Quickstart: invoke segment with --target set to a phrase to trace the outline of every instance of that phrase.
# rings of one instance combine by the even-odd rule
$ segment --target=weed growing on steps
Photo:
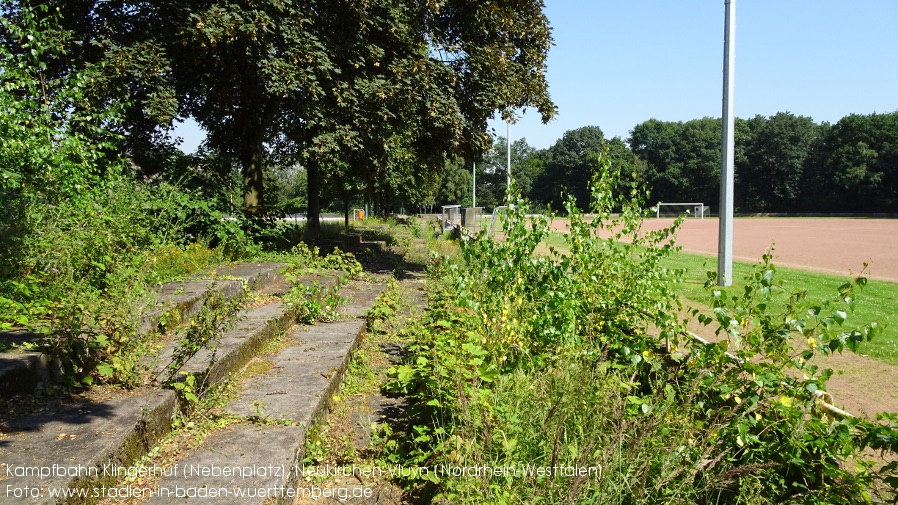
[[[170,363],[166,368],[166,376],[164,382],[170,384],[181,393],[185,399],[191,402],[197,402],[197,393],[204,389],[205,384],[196,382],[196,378],[191,374],[180,373],[183,366],[203,348],[210,352],[209,361],[210,366],[215,362],[217,346],[223,332],[240,321],[236,316],[247,296],[245,292],[241,295],[229,298],[222,297],[210,290],[204,299],[202,307],[196,316],[192,318],[179,338]]]
[[[350,280],[358,279],[363,274],[363,267],[350,252],[341,252],[338,248],[326,255],[322,255],[317,247],[310,247],[302,242],[291,249],[289,257],[290,266],[287,272],[295,275],[301,273],[314,273],[321,270],[333,270],[345,273]]]
[[[373,420],[372,424],[363,426],[362,420],[370,413],[370,396],[381,394],[381,388],[387,381],[386,372],[390,358],[383,347],[399,345],[409,338],[400,331],[410,321],[408,295],[394,279],[390,279],[386,289],[380,296],[368,314],[367,331],[359,347],[354,353],[338,393],[332,397],[328,416],[310,428],[305,447],[304,465],[311,470],[315,467],[341,465],[370,468],[376,476],[380,472],[376,469],[385,469],[394,464],[383,459],[385,438],[383,433],[393,433],[388,423],[379,419]],[[376,478],[364,482],[364,486],[377,487],[387,485]],[[325,477],[315,476],[314,471],[305,480],[319,484]],[[369,432],[367,445],[359,441],[365,438],[359,432]]]
[[[243,369],[234,374],[229,374],[225,380],[219,383],[210,385],[197,393],[195,397],[184,402],[185,408],[175,415],[172,421],[172,431],[164,437],[141,458],[131,465],[137,470],[152,468],[169,468],[186,454],[201,446],[211,434],[236,424],[275,425],[296,425],[292,422],[268,418],[264,413],[264,402],[259,402],[254,409],[254,414],[246,417],[228,414],[222,411],[236,394],[243,379],[266,372],[272,366],[263,359],[257,357]],[[120,487],[126,485],[153,488],[158,484],[159,476],[149,472],[136,471],[117,482]],[[276,353],[287,344],[286,331],[278,334],[267,341],[260,352],[260,356]],[[191,374],[185,374],[184,380],[179,382],[187,384],[190,380]],[[100,504],[119,502],[110,499]],[[183,397],[183,391],[178,392]],[[193,383],[197,384],[194,376]]]
[[[210,385],[202,396],[191,402],[189,407],[175,415],[172,420],[172,430],[161,439],[143,456],[130,465],[128,474],[121,476],[115,486],[155,489],[162,477],[158,471],[146,471],[155,468],[171,468],[175,463],[193,450],[201,446],[208,437],[214,433],[235,424],[248,421],[237,416],[223,413],[222,409],[235,394],[239,376],[229,375],[227,379],[217,384]],[[107,497],[99,502],[102,505],[122,502],[116,499]]]
[[[297,321],[306,324],[310,324],[316,321],[334,321],[339,315],[336,308],[344,301],[339,295],[339,284],[326,288],[317,281],[313,281],[312,285],[305,285],[297,278],[287,273],[287,277],[294,285],[291,291],[284,296],[284,304],[293,310]]]
[[[336,250],[329,254],[322,256],[317,247],[311,248],[304,243],[300,243],[292,249],[289,257],[290,265],[285,272],[285,277],[294,286],[284,298],[284,303],[296,312],[297,321],[308,324],[317,321],[328,321],[336,319],[339,315],[337,309],[344,301],[338,294],[340,288],[350,281],[361,277],[364,269],[351,253],[346,253]],[[335,284],[328,289],[315,280],[309,286],[303,283],[304,276],[315,275],[332,275],[338,273]]]
[[[392,438],[387,459],[427,470],[405,480],[415,493],[446,503],[671,503],[857,503],[891,495],[884,488],[896,486],[895,467],[878,469],[864,456],[867,449],[898,450],[898,418],[890,414],[874,420],[834,417],[816,407],[829,372],[813,367],[813,354],[840,351],[876,335],[875,326],[851,327],[848,314],[863,280],[843,286],[832,300],[808,300],[799,293],[782,313],[773,313],[765,300],[777,287],[775,270],[765,258],[740,294],[718,290],[713,318],[702,320],[732,337],[732,345],[693,345],[676,316],[679,310],[671,281],[679,274],[662,268],[663,257],[675,249],[675,228],[642,234],[645,200],[636,186],[625,187],[624,197],[615,196],[621,187],[615,168],[602,161],[592,187],[594,218],[587,218],[569,204],[571,223],[567,254],[552,250],[547,258],[532,254],[548,230],[544,218],[527,219],[520,210],[509,213],[504,242],[479,238],[461,242],[462,262],[437,256],[432,264],[431,310],[416,335],[407,361],[393,369],[392,391],[409,395],[414,424],[407,434]],[[803,349],[790,346],[792,335],[800,335]],[[742,361],[734,362],[725,351],[737,352]],[[650,327],[661,328],[660,337],[647,331]]]

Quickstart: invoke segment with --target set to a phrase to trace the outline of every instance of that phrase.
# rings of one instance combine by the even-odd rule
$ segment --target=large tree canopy
[[[898,111],[890,114],[848,115],[833,125],[823,125],[819,135],[813,144],[807,171],[807,187],[815,193],[816,198],[808,198],[805,205],[817,209],[829,209],[833,211],[898,212]]]
[[[263,177],[267,158],[275,148],[280,159],[291,158],[307,168],[310,214],[316,218],[322,189],[347,187],[347,179],[355,180],[376,201],[399,197],[415,203],[426,196],[409,190],[439,179],[448,154],[474,159],[490,146],[485,123],[497,112],[509,117],[514,109],[535,107],[546,122],[556,113],[548,94],[545,61],[552,39],[542,0],[437,0],[328,0],[187,0],[171,3],[85,1],[49,2],[60,9],[65,27],[75,34],[78,49],[59,67],[101,64],[106,76],[95,85],[94,107],[122,100],[130,104],[126,128],[135,158],[150,152],[164,139],[173,119],[193,116],[208,133],[208,147],[231,158],[241,167],[244,184],[244,209],[257,214],[265,204]],[[18,12],[37,2],[7,2],[6,11]]]
[[[751,139],[745,145],[745,162],[740,164],[738,184],[740,195],[740,207],[751,209],[756,212],[785,211],[796,210],[803,187],[805,163],[819,128],[810,117],[797,116],[787,112],[777,114],[768,118],[757,116],[747,121]]]
[[[652,119],[638,125],[632,131],[628,141],[633,153],[646,163],[646,179],[652,188],[653,197],[661,201],[700,202],[715,202],[719,193],[721,134],[720,119],[707,118],[675,123]]]
[[[0,31],[0,42],[11,58],[31,59],[42,89],[14,90],[16,112],[38,103],[59,109],[48,117],[103,148],[97,155],[121,151],[148,176],[162,167],[175,175],[188,164],[176,163],[171,133],[174,122],[193,116],[209,133],[205,149],[222,177],[239,170],[246,213],[261,214],[279,192],[272,170],[302,168],[308,195],[304,200],[315,227],[318,211],[328,199],[345,202],[362,198],[379,211],[434,202],[449,159],[480,160],[483,204],[504,202],[504,163],[489,163],[492,156],[486,121],[498,112],[511,120],[517,109],[536,108],[546,121],[556,113],[547,90],[545,63],[552,38],[541,0],[378,0],[187,0],[176,2],[0,0],[0,10],[9,27]],[[815,125],[810,118],[781,113],[736,122],[736,206],[739,211],[895,211],[898,200],[898,147],[895,114],[849,115],[835,124]],[[719,118],[704,118],[683,122],[647,121],[633,127],[628,143],[658,200],[717,201],[719,170]],[[513,173],[524,195],[537,202],[559,204],[558,196],[564,187],[586,206],[584,191],[600,144],[581,159],[574,138],[584,136],[590,127],[570,131],[549,150],[535,151],[513,144]],[[38,38],[53,42],[54,50],[32,54],[11,28],[33,18]],[[82,75],[77,87],[53,86]],[[78,89],[78,97],[62,96],[62,89]],[[114,123],[103,112],[116,109]],[[20,176],[4,168],[6,179]],[[104,130],[122,134],[120,142]]]

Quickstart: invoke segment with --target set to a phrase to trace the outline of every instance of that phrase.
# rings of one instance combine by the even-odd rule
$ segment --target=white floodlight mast
[[[473,162],[472,173],[473,182],[472,187],[472,207],[476,207],[476,162]]]
[[[734,181],[734,133],[735,121],[733,104],[735,84],[735,18],[736,0],[725,0],[725,16],[724,65],[722,121],[722,148],[718,258],[718,285],[725,286],[732,286],[733,238],[733,203]]]
[[[511,180],[511,152],[510,129],[510,121],[507,121],[507,181],[507,185],[506,198],[509,205],[512,203],[511,200],[510,188]]]

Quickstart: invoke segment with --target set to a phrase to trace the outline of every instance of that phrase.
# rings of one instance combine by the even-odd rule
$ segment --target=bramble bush
[[[393,368],[390,389],[411,397],[411,427],[405,437],[391,441],[388,461],[437,468],[441,465],[472,468],[598,468],[601,476],[572,476],[559,473],[468,477],[421,471],[406,483],[419,493],[441,503],[597,503],[614,500],[619,503],[859,503],[895,492],[895,466],[876,466],[866,450],[896,451],[897,419],[889,414],[878,420],[836,417],[818,406],[830,372],[813,366],[813,354],[840,352],[876,335],[876,325],[851,327],[849,313],[863,278],[844,284],[832,300],[814,301],[797,292],[783,312],[776,312],[767,301],[778,286],[774,267],[766,256],[740,294],[712,287],[713,314],[694,316],[720,328],[721,341],[707,346],[688,337],[674,289],[681,272],[664,270],[661,260],[675,250],[676,226],[653,232],[642,230],[646,198],[634,183],[623,196],[611,193],[620,187],[619,170],[601,157],[591,190],[593,216],[584,216],[570,203],[569,252],[550,251],[548,257],[533,254],[548,231],[545,217],[527,218],[519,208],[509,213],[505,240],[490,240],[482,235],[461,242],[462,262],[436,256],[431,266],[432,299],[427,319],[418,328],[406,362]]]

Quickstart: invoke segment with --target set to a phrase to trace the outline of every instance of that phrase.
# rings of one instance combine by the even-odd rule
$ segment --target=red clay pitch
[[[868,278],[898,282],[898,219],[836,218],[735,218],[733,228],[733,258],[739,261],[758,262],[766,251],[774,244],[773,261],[775,265],[800,268],[846,276],[860,273],[865,262],[869,264]],[[684,251],[718,256],[719,219],[686,219],[677,234],[677,244],[682,246]],[[647,219],[644,223],[645,229],[657,229],[671,224],[672,219]]]

